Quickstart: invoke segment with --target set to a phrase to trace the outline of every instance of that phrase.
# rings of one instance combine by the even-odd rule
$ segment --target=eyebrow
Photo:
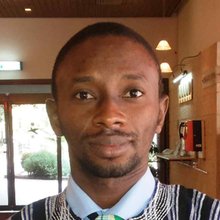
[[[145,76],[141,74],[125,74],[125,76],[124,74],[122,78],[130,80],[146,80]]]
[[[90,76],[81,76],[79,77],[75,77],[73,80],[74,83],[79,83],[90,82],[95,81],[94,77]]]
[[[140,73],[140,74],[127,73],[127,74],[122,75],[122,79],[131,80],[143,81],[143,80],[145,81],[146,80],[145,76]],[[94,82],[95,80],[96,79],[92,76],[77,76],[79,77],[75,77],[73,80],[74,83],[79,83]]]

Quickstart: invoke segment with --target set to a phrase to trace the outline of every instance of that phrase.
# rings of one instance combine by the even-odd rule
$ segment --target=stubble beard
[[[91,159],[89,156],[90,155],[84,155],[83,159],[79,159],[79,163],[82,169],[83,170],[88,173],[96,177],[103,178],[117,178],[125,176],[131,172],[139,165],[141,160],[138,156],[137,154],[136,154],[128,158],[127,162],[121,163],[116,163],[115,164],[114,159],[106,159],[106,163],[99,164],[92,160]]]
[[[84,151],[81,151],[81,156],[75,159],[82,170],[82,172],[88,173],[90,175],[101,178],[117,178],[125,176],[137,168],[141,162],[141,157],[134,151],[135,152],[126,159],[127,160],[120,161],[120,158],[116,159],[112,158],[100,160],[96,161],[90,154],[88,149],[89,143],[92,137],[93,140],[102,135],[116,135],[121,136],[132,137],[133,142],[132,140],[130,143],[134,149],[137,148],[138,136],[137,134],[133,133],[126,133],[118,131],[112,131],[108,130],[110,131],[102,131],[99,133],[92,135],[85,135],[81,137],[81,146],[84,146]]]

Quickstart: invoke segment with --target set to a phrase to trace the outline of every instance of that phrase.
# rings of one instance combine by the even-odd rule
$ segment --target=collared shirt
[[[131,187],[127,193],[119,200],[119,202],[112,207],[104,210],[95,203],[75,182],[72,177],[70,177],[66,191],[66,195],[67,201],[73,212],[79,217],[86,220],[86,216],[94,212],[98,212],[104,214],[112,214],[117,215],[125,219],[136,216],[142,212],[152,197],[155,189],[156,183],[154,178],[149,168],[148,168],[146,172],[138,181],[135,185]]]

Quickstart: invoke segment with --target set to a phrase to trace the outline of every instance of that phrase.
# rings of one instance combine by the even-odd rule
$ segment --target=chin
[[[81,160],[80,163],[81,166],[84,171],[96,177],[103,178],[117,178],[122,177],[127,175],[135,169],[139,165],[141,160],[140,159],[136,154],[135,156],[134,156],[130,158],[125,162],[124,163],[116,161],[113,159],[107,159],[101,163],[99,163],[96,161],[92,161],[91,158],[90,158],[86,160]]]

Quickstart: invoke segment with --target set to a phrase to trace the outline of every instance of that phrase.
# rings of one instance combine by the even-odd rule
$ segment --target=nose
[[[97,112],[94,117],[93,122],[95,126],[112,129],[117,129],[123,127],[126,123],[126,119],[125,114],[122,110],[121,106],[116,101],[108,99],[109,100],[100,101],[102,102],[98,104],[97,108]]]

